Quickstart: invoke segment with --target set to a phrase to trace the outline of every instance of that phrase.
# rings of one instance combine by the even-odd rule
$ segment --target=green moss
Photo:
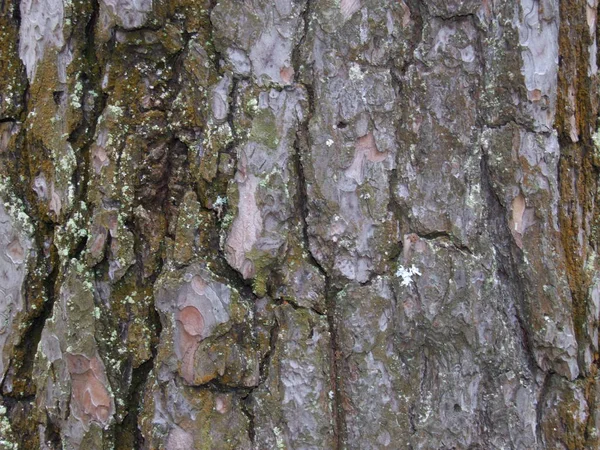
[[[277,124],[274,114],[268,109],[261,109],[256,113],[252,122],[252,126],[249,138],[249,140],[262,144],[271,149],[276,149],[279,142]]]

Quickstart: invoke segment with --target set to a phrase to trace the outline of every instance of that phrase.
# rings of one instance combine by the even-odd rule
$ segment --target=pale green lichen
[[[281,430],[277,427],[274,427],[273,430],[274,436],[275,434],[277,448],[278,450],[282,450],[286,448],[283,441],[282,434]]]
[[[595,153],[595,157],[599,159],[600,159],[600,129],[597,130],[597,131],[592,134],[592,140],[594,145]]]
[[[14,440],[12,429],[8,418],[6,414],[7,410],[3,405],[0,405],[0,449],[7,450],[18,450],[18,444]]]
[[[15,225],[28,235],[31,236],[34,234],[34,228],[31,220],[29,216],[25,211],[25,207],[23,201],[17,197],[15,193],[9,178],[3,179],[0,178],[0,199],[4,200],[4,206],[8,214],[13,220],[14,225]]]

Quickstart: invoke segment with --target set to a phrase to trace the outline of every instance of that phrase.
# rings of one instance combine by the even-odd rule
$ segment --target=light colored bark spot
[[[60,197],[56,191],[54,186],[54,182],[48,183],[45,175],[42,173],[34,179],[33,185],[33,189],[36,193],[39,199],[43,201],[48,201],[48,207],[49,211],[54,212],[57,216],[60,214],[62,207],[62,202]]]
[[[108,423],[109,418],[114,411],[111,402],[111,397],[104,383],[101,381],[103,369],[101,364],[96,356],[90,359],[83,355],[79,355],[67,354],[67,363],[72,382],[72,389],[71,396],[72,402],[71,409],[74,416],[80,420],[87,426],[92,420],[103,425]]]
[[[212,102],[211,106],[213,117],[217,123],[221,123],[227,120],[229,112],[229,93],[232,81],[230,76],[224,76],[215,86],[212,90]]]
[[[0,197],[0,379],[2,379],[8,366],[8,359],[14,345],[13,334],[13,321],[16,314],[23,310],[24,302],[22,291],[26,273],[26,264],[23,264],[30,255],[31,243],[27,235],[22,233],[14,224],[13,219],[6,211],[4,200]]]
[[[342,15],[345,20],[349,19],[354,13],[360,9],[361,5],[361,0],[341,0],[340,4],[340,8]]]
[[[187,306],[180,311],[179,316],[179,320],[182,324],[183,328],[185,332],[192,336],[200,336],[204,329],[204,319],[202,315],[196,308],[191,306]]]
[[[33,82],[37,68],[38,63],[43,59],[46,48],[50,46],[60,50],[64,45],[63,29],[64,11],[63,0],[24,0],[20,3],[21,21],[19,35],[19,55],[25,65],[27,74],[29,80]]]
[[[200,295],[204,295],[207,287],[207,283],[199,276],[197,275],[192,278],[191,283],[192,288],[196,294]]]
[[[575,143],[579,141],[579,130],[576,119],[575,111],[577,111],[576,104],[575,89],[573,85],[569,85],[568,92],[569,109],[568,110],[572,112],[569,116],[569,122],[570,128],[569,132],[571,141]]]
[[[60,197],[56,191],[54,190],[54,186],[52,183],[51,190],[51,197],[50,202],[48,207],[50,212],[54,212],[56,216],[60,215],[60,214],[62,207],[62,202]]]
[[[350,167],[345,172],[346,176],[355,180],[359,185],[363,183],[364,179],[365,166],[367,161],[372,162],[382,162],[386,159],[388,154],[386,153],[379,152],[372,131],[357,139],[355,146],[355,157]]]
[[[256,192],[258,185],[258,178],[251,174],[248,174],[243,182],[238,182],[239,194],[238,215],[234,221],[226,243],[226,254],[228,262],[247,279],[254,275],[254,267],[252,262],[246,258],[246,254],[252,250],[262,231],[263,226],[259,208],[256,202]]]
[[[186,431],[179,427],[176,427],[171,430],[168,437],[166,445],[166,450],[188,450],[194,448],[194,440],[192,435]]]
[[[215,401],[215,410],[221,414],[224,414],[228,412],[230,408],[229,406],[230,400],[230,399],[220,396],[218,396]]]
[[[177,342],[179,353],[182,357],[181,372],[183,378],[189,383],[193,383],[194,377],[194,358],[195,352],[203,336],[202,335],[205,327],[204,318],[198,309],[192,306],[186,306],[178,313],[177,324],[179,331]]]
[[[269,79],[277,83],[282,83],[280,69],[290,64],[292,48],[290,41],[282,38],[280,32],[275,27],[269,27],[264,29],[255,45],[250,49],[249,57],[252,63],[254,74],[257,78],[260,85],[269,80]]]
[[[94,232],[92,239],[92,243],[90,249],[91,256],[96,258],[102,256],[104,252],[105,242],[106,244],[107,231],[102,227],[95,227]]]
[[[104,146],[94,145],[92,151],[92,165],[96,174],[100,173],[103,167],[109,166],[109,159]]]
[[[0,154],[3,153],[7,149],[12,136],[16,134],[20,131],[21,127],[20,123],[8,122],[0,123]]]
[[[152,0],[102,0],[101,5],[106,13],[107,12],[115,18],[118,25],[120,25],[126,29],[137,28],[144,24],[148,12],[152,11]]]
[[[548,129],[552,127],[554,119],[554,105],[556,97],[556,90],[558,51],[558,15],[556,9],[549,4],[544,7],[543,3],[532,0],[520,0],[521,12],[517,18],[520,45],[523,64],[521,70],[524,77],[527,91],[539,90],[541,94],[549,99],[550,107],[537,108],[531,111],[537,128]]]
[[[524,216],[526,205],[525,198],[520,192],[519,195],[513,200],[512,205],[512,218],[510,224],[511,232],[519,248],[522,248],[522,238],[525,227]]]
[[[33,182],[33,189],[36,194],[40,200],[46,200],[48,197],[48,186],[45,175],[42,173],[36,177]]]
[[[25,256],[25,252],[18,238],[14,238],[12,242],[8,244],[6,254],[11,260],[14,264],[21,264],[24,260]]]
[[[597,13],[597,8],[598,4],[597,0],[588,0],[586,7],[586,15],[587,23],[590,31],[590,35],[594,33],[596,27]]]
[[[528,91],[528,99],[533,102],[539,102],[542,98],[542,92],[538,89],[533,89],[535,90]]]
[[[408,27],[411,23],[411,16],[410,9],[407,4],[403,1],[401,1],[402,15],[402,24],[403,28],[404,28]]]
[[[293,83],[294,75],[294,69],[291,67],[282,67],[280,70],[280,74],[282,82],[287,85],[291,85]]]

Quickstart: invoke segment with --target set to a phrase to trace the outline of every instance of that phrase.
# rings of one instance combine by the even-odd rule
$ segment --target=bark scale
[[[142,449],[381,449],[597,449],[600,286],[598,252],[598,174],[599,170],[597,0],[321,0],[199,0],[6,0],[0,10],[0,448]]]

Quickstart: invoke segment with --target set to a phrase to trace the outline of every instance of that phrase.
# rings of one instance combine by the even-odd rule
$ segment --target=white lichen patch
[[[355,63],[351,63],[350,65],[349,72],[349,79],[354,82],[361,81],[364,79],[365,75],[366,74],[362,72],[360,65],[359,65]]]
[[[413,276],[415,275],[420,277],[421,273],[417,267],[413,264],[410,268],[406,268],[399,264],[396,274],[397,277],[402,278],[401,285],[404,286],[409,286],[413,281]]]

